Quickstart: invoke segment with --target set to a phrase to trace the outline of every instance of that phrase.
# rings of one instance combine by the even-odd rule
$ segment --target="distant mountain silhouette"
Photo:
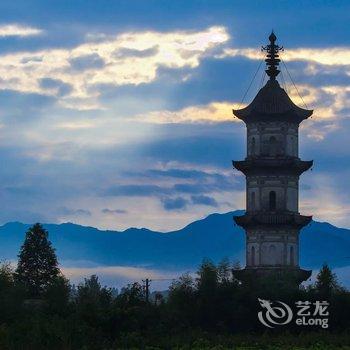
[[[45,228],[49,231],[51,240],[57,252],[60,261],[67,266],[111,265],[142,266],[154,268],[181,269],[192,269],[198,265],[205,256],[217,262],[225,256],[233,260],[239,260],[244,264],[245,239],[243,230],[234,224],[232,219],[233,215],[241,215],[241,211],[222,214],[213,214],[201,220],[196,221],[177,231],[162,233],[145,229],[130,228],[122,232],[114,231],[104,231],[69,223],[63,224],[44,224]],[[350,230],[336,227],[328,223],[314,222],[303,229],[301,235],[301,265],[305,268],[319,268],[323,262],[327,262],[333,267],[338,267],[350,265]],[[14,222],[0,226],[0,259],[14,260],[23,241],[25,232],[30,225]]]

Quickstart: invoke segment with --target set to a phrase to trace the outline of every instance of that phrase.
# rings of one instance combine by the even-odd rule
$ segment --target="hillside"
[[[228,257],[233,260],[239,260],[244,264],[244,235],[243,230],[233,224],[232,216],[241,212],[231,212],[223,214],[213,214],[201,220],[196,221],[179,230],[165,233],[153,231],[143,228],[130,228],[122,232],[114,231],[104,231],[69,223],[61,224],[44,224],[45,228],[49,231],[51,239],[61,262],[66,265],[75,266],[88,266],[92,264],[110,266],[146,266],[152,268],[172,269],[176,270],[185,269],[193,269],[205,256],[217,261],[224,257]],[[341,267],[350,265],[350,230],[336,227],[330,224],[313,221],[308,227],[304,228],[301,234],[301,242],[300,261],[302,266],[306,268],[318,268],[325,260],[334,267]],[[24,235],[29,225],[15,222],[0,226],[0,259],[14,260],[23,241]]]

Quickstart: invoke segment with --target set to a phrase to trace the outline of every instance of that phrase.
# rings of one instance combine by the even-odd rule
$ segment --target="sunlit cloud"
[[[282,57],[284,61],[304,61],[316,63],[324,65],[342,65],[346,66],[350,65],[350,47],[331,47],[329,48],[308,48],[286,49],[283,53]],[[239,56],[243,56],[249,59],[256,60],[260,60],[266,55],[255,48],[225,48],[221,53],[216,55],[217,58],[234,57]]]
[[[136,116],[135,119],[151,123],[181,123],[222,122],[233,121],[238,122],[239,120],[233,116],[232,111],[233,103],[227,102],[214,102],[207,105],[192,106],[184,108],[180,110],[174,111],[166,110],[154,111],[140,115]]]
[[[324,139],[325,135],[335,131],[339,128],[339,123],[342,119],[350,117],[349,112],[350,103],[349,102],[350,86],[321,86],[317,88],[309,85],[298,85],[298,91],[291,89],[289,93],[291,98],[295,101],[299,101],[299,106],[305,103],[309,108],[314,110],[312,118],[301,124],[301,129],[305,130],[308,136],[316,141],[320,141]],[[300,93],[302,97],[302,101],[300,101],[301,97],[299,95]]]
[[[326,135],[338,129],[338,123],[341,119],[349,117],[348,113],[342,112],[350,107],[348,96],[350,93],[350,87],[338,86],[322,86],[318,88],[310,85],[301,84],[296,87],[289,85],[285,87],[292,100],[298,105],[304,108],[313,109],[314,113],[311,119],[306,121],[301,124],[301,129],[311,138],[317,141],[323,140]],[[161,110],[140,114],[130,118],[132,120],[158,124],[177,123],[209,123],[232,122],[241,122],[232,115],[232,108],[242,108],[246,105],[242,105],[232,102],[213,102],[206,105],[198,105],[186,107],[178,110]]]
[[[157,71],[160,67],[175,68],[182,68],[187,67],[192,69],[198,66],[202,57],[209,53],[211,49],[226,42],[230,38],[224,27],[211,27],[206,30],[197,32],[188,31],[160,32],[151,31],[145,32],[129,32],[98,42],[88,42],[71,49],[47,49],[35,52],[23,52],[7,54],[0,56],[0,89],[8,89],[26,93],[34,93],[58,96],[62,106],[67,108],[90,109],[95,109],[100,107],[97,102],[99,94],[98,86],[103,85],[119,86],[129,84],[137,85],[154,81],[157,76]]]
[[[95,126],[95,124],[91,122],[87,121],[79,121],[75,122],[67,122],[61,123],[56,125],[57,128],[62,129],[74,130],[79,129],[85,129],[94,128]]]
[[[5,25],[0,25],[0,37],[9,37],[13,36],[22,37],[34,36],[43,34],[43,30],[36,28],[28,26],[26,26],[18,24],[7,24]]]

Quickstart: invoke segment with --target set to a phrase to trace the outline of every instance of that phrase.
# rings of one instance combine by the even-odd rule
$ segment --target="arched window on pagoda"
[[[293,266],[294,266],[294,247],[292,246],[290,246],[290,265]]]
[[[251,210],[254,211],[256,209],[255,204],[255,192],[252,192],[251,195]]]
[[[275,265],[277,261],[276,252],[276,246],[273,244],[272,243],[269,247],[268,254],[269,252],[268,260],[270,265]]]
[[[256,155],[256,142],[255,137],[252,137],[251,144],[251,155],[254,156]]]
[[[271,136],[269,139],[269,156],[271,156],[272,157],[277,155],[277,153],[278,149],[277,151],[278,144],[277,140],[275,136]]]
[[[274,191],[270,191],[269,196],[269,210],[272,211],[276,211],[276,192]]]
[[[291,151],[291,155],[294,156],[296,155],[295,148],[294,138],[293,135],[290,139],[291,147],[290,145]]]

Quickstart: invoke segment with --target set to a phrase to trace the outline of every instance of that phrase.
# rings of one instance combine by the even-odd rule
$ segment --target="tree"
[[[0,264],[0,319],[0,323],[12,320],[17,318],[20,312],[20,306],[22,301],[23,295],[22,290],[15,285],[14,278],[14,270],[10,263],[5,261]]]
[[[338,283],[336,274],[332,272],[332,271],[329,266],[325,263],[322,267],[317,276],[315,286],[316,290],[323,296],[330,296],[333,292],[338,291],[342,288],[340,286]]]
[[[133,282],[135,283],[129,284],[126,287],[122,288],[120,295],[118,295],[118,300],[120,303],[122,305],[130,307],[138,305],[143,305],[145,302],[146,297],[145,292],[145,291],[142,285],[137,282]]]
[[[34,298],[42,297],[43,294],[48,290],[49,286],[53,284],[61,274],[59,269],[56,255],[51,243],[48,239],[48,232],[43,228],[41,224],[37,223],[30,228],[26,233],[25,241],[20,250],[18,264],[15,275],[16,281],[23,285],[29,297]]]
[[[198,277],[197,280],[197,287],[199,292],[204,295],[208,294],[210,295],[215,291],[218,284],[218,272],[217,268],[213,262],[210,259],[204,258],[197,272]]]
[[[108,307],[112,299],[112,295],[110,289],[106,287],[102,287],[96,275],[91,275],[90,278],[85,278],[83,283],[78,286],[77,298],[77,302],[82,304],[91,305],[95,304],[95,305],[104,307]]]
[[[220,284],[227,284],[230,282],[232,274],[232,270],[229,259],[227,258],[225,258],[220,261],[217,268],[217,272],[218,280]]]
[[[88,278],[85,278],[82,284],[78,285],[77,292],[77,296],[75,300],[80,316],[85,320],[92,324],[96,323],[99,319],[103,318],[106,314],[111,305],[112,299],[111,290],[106,287],[102,287],[96,275],[92,275]]]
[[[69,310],[68,309],[69,302],[71,297],[71,287],[69,283],[69,280],[62,275],[56,277],[48,287],[45,293],[44,297],[47,303],[47,310],[51,313],[57,315],[62,315],[66,314]]]
[[[169,319],[172,320],[168,327],[175,328],[186,329],[191,326],[193,326],[194,319],[196,318],[196,306],[197,298],[195,285],[194,281],[192,277],[189,273],[185,273],[176,280],[172,282],[169,288],[169,293],[167,301],[167,315],[170,315]]]
[[[196,283],[198,295],[198,317],[202,326],[207,329],[209,329],[216,323],[217,319],[217,313],[218,313],[216,305],[217,305],[218,290],[219,284],[217,267],[215,265],[211,260],[204,258],[197,272],[197,276]]]

